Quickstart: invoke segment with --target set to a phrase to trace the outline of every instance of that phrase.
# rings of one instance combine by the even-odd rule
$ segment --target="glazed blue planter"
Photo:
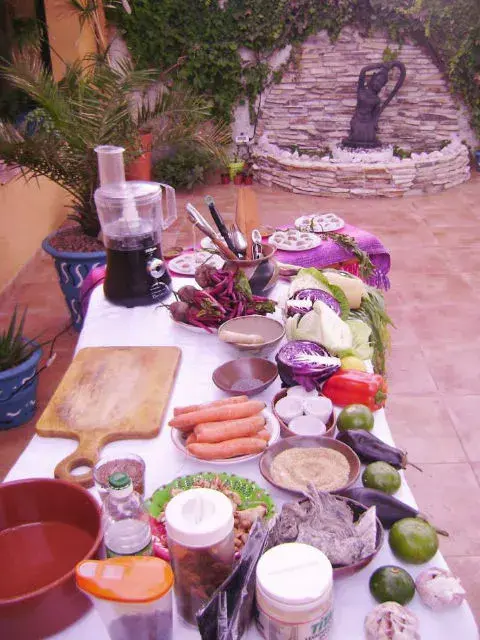
[[[60,286],[64,295],[71,317],[74,328],[79,332],[83,324],[83,317],[81,301],[81,290],[83,282],[91,270],[106,263],[106,255],[104,251],[90,252],[65,252],[56,250],[51,246],[49,241],[55,234],[54,232],[43,241],[42,246],[45,251],[54,258],[55,265],[58,275]]]
[[[475,151],[475,165],[477,172],[480,172],[480,150],[476,150],[478,151]]]
[[[0,371],[0,429],[4,430],[19,426],[30,420],[34,415],[36,407],[36,392],[38,381],[36,374],[37,366],[41,356],[41,348],[39,347],[28,359],[17,366],[5,371]]]

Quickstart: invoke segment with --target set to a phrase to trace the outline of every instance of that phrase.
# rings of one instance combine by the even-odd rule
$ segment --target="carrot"
[[[208,460],[232,458],[238,456],[259,453],[263,451],[267,445],[266,441],[260,438],[252,437],[238,438],[229,440],[219,443],[196,443],[188,445],[187,448],[190,453],[200,459]]]
[[[186,440],[186,445],[192,444],[198,441],[197,440],[196,434],[192,431],[189,435]]]
[[[176,427],[184,431],[192,430],[193,427],[201,423],[228,420],[235,420],[252,416],[263,410],[265,406],[264,402],[251,400],[251,401],[212,407],[190,412],[183,415],[177,416],[170,420],[168,424],[172,427]]]
[[[265,429],[263,429],[258,432],[257,433],[255,437],[263,439],[267,442],[270,440],[271,434]]]
[[[227,404],[234,404],[244,402],[248,400],[248,398],[245,394],[241,396],[238,396],[229,398],[225,398],[218,400],[210,402],[197,405],[193,405],[182,407],[174,408],[173,412],[175,417],[181,415],[188,413],[206,408],[217,406],[221,406]]]
[[[197,442],[214,443],[242,437],[254,436],[265,424],[265,418],[261,413],[254,416],[236,420],[216,422],[202,423],[196,426],[194,430]]]

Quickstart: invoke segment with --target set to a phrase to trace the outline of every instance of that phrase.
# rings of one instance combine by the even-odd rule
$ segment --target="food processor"
[[[126,181],[124,169],[123,148],[112,146],[100,146],[95,149],[98,159],[100,186],[95,192],[94,196],[103,236],[107,257],[106,277],[104,283],[104,292],[107,299],[114,304],[129,307],[149,305],[161,300],[171,293],[171,279],[161,253],[161,232],[174,222],[177,217],[175,195],[175,190],[169,185],[154,182]],[[163,216],[162,201],[163,191],[166,197],[167,216]]]

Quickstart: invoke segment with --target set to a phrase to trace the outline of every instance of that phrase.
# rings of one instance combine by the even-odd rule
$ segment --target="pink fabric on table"
[[[331,240],[325,240],[317,247],[303,251],[286,251],[278,249],[275,256],[278,261],[283,263],[306,268],[311,267],[323,268],[353,259],[351,253]],[[377,237],[370,233],[347,223],[338,233],[353,237],[361,249],[367,253],[375,267],[375,271],[368,279],[368,284],[387,290],[390,286],[388,275],[390,268],[390,256],[386,248]],[[354,264],[345,268],[356,275],[358,275],[358,267]],[[290,228],[286,226],[281,229]]]
[[[83,316],[85,317],[88,307],[91,294],[96,287],[104,282],[106,269],[105,265],[93,268],[86,277],[81,287],[80,294],[81,307]]]

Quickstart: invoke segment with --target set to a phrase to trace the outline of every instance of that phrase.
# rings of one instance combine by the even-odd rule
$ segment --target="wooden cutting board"
[[[100,448],[109,442],[120,439],[141,438],[153,438],[159,433],[162,420],[172,388],[182,351],[176,347],[99,347],[82,349],[75,357],[36,426],[37,433],[42,436],[74,438],[79,442],[77,449],[57,465],[54,472],[56,477],[89,487],[93,485],[92,467],[98,462]],[[70,472],[83,464],[92,468],[86,473],[75,475]]]

